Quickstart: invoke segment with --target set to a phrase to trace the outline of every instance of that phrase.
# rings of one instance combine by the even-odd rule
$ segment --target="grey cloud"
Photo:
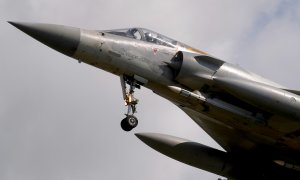
[[[277,7],[277,10],[268,15],[274,18],[268,18],[268,20],[259,27],[260,31],[255,34],[251,36],[251,40],[248,41],[247,48],[243,49],[241,55],[245,55],[245,57],[242,61],[242,64],[259,73],[284,85],[288,86],[292,88],[299,88],[299,82],[297,77],[298,71],[298,60],[300,55],[298,46],[300,37],[300,25],[298,20],[297,20],[300,16],[295,15],[297,8],[295,8],[295,5],[289,5],[290,9],[281,9],[282,7]],[[266,71],[266,68],[270,70]]]

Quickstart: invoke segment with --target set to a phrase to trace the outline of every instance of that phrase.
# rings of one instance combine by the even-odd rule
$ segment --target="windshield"
[[[145,29],[143,29],[144,35],[147,42],[151,42],[156,44],[165,46],[174,47],[177,45],[177,41],[171,39],[167,37],[152,31]]]
[[[172,39],[160,34],[150,30],[141,28],[132,28],[128,29],[124,29],[108,31],[105,32],[109,33],[122,36],[131,38],[141,40],[159,45],[171,47],[173,48],[179,45],[178,42]]]

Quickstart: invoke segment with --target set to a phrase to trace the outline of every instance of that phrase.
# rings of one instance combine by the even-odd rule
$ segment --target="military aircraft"
[[[263,78],[242,68],[219,59],[185,44],[144,28],[134,28],[111,30],[90,30],[60,25],[35,23],[8,22],[35,39],[56,50],[79,61],[109,72],[120,77],[121,87],[127,111],[125,117],[121,122],[122,130],[129,131],[137,126],[138,120],[135,116],[138,100],[133,93],[142,86],[150,89],[158,95],[169,100],[182,110],[214,139],[225,151],[221,151],[195,142],[172,136],[153,133],[137,133],[136,136],[152,148],[174,159],[192,166],[235,180],[272,179],[300,179],[300,91],[291,90]]]

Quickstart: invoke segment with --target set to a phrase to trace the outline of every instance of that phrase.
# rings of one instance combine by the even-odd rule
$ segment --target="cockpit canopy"
[[[186,47],[185,45],[179,42],[160,34],[150,30],[142,28],[130,28],[128,29],[123,29],[106,31],[106,32],[111,34],[118,35],[126,37],[144,41],[152,43],[159,45],[161,45],[173,48],[178,47]]]

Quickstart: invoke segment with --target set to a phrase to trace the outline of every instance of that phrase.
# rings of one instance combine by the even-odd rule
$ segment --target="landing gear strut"
[[[121,128],[125,131],[130,131],[138,125],[138,119],[133,115],[137,112],[136,110],[136,106],[138,103],[138,98],[137,100],[134,96],[134,89],[136,88],[140,88],[140,86],[137,82],[137,81],[132,78],[130,78],[126,77],[122,75],[120,77],[123,95],[124,100],[125,102],[125,106],[127,106],[127,113],[124,115],[126,116],[121,122]],[[127,90],[126,83],[129,84],[129,90]]]

